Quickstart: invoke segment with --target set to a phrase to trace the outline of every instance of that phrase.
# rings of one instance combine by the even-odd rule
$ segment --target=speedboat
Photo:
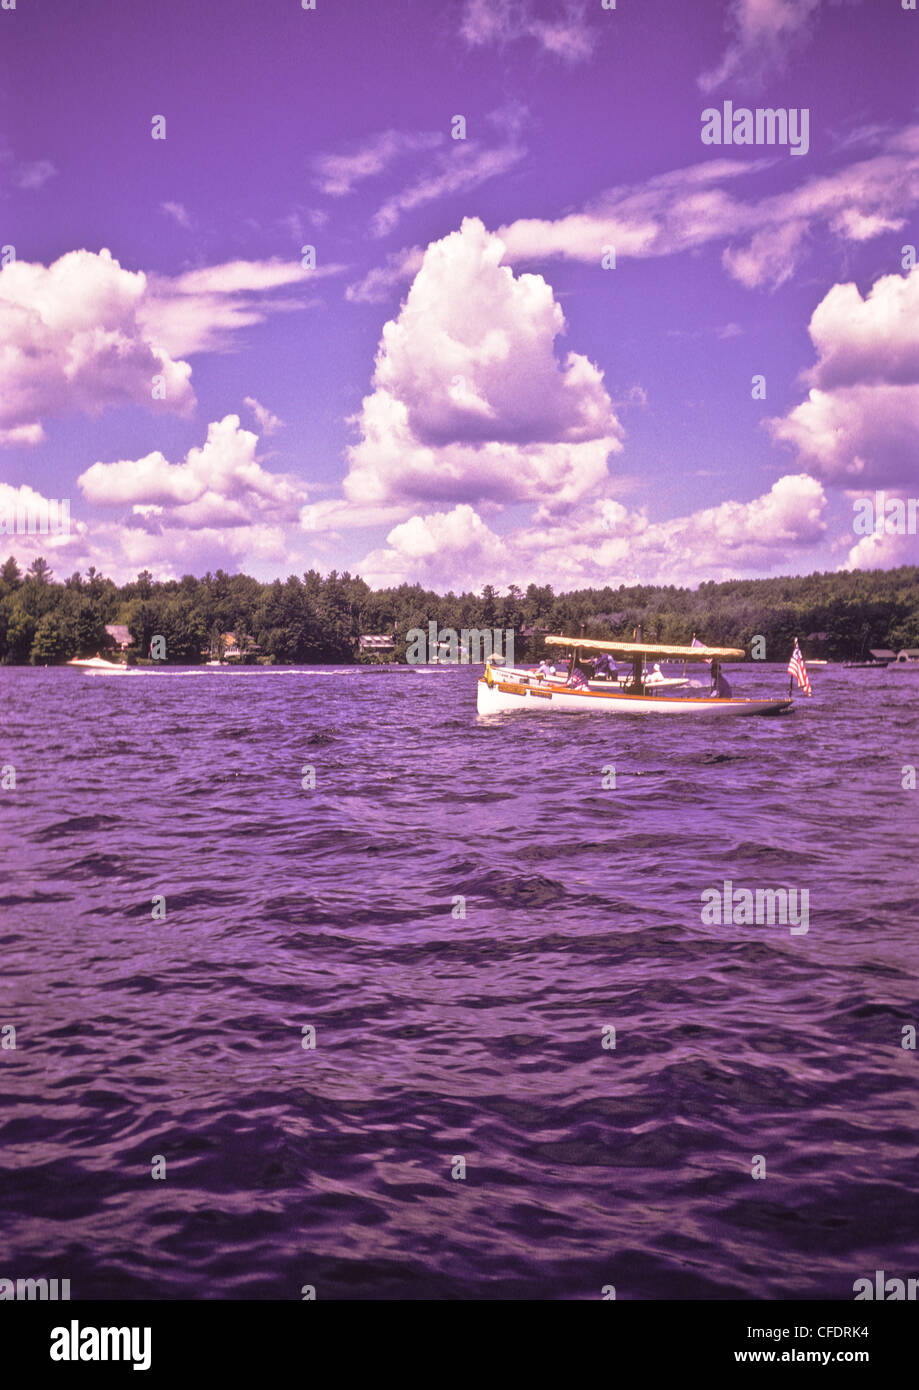
[[[138,674],[135,668],[131,668],[120,662],[112,662],[97,655],[91,658],[73,658],[65,664],[89,671],[105,672],[112,674]]]
[[[568,653],[568,677],[504,665],[501,658],[490,657],[477,686],[477,712],[481,715],[512,712],[561,711],[619,714],[703,715],[707,717],[766,715],[778,714],[793,707],[790,698],[753,699],[713,694],[707,697],[678,695],[663,691],[647,676],[645,659],[710,662],[712,666],[712,681],[715,686],[722,661],[745,660],[743,649],[709,647],[704,645],[671,647],[656,644],[613,642],[550,635],[545,638],[547,645],[564,647]],[[571,684],[577,663],[586,659],[585,654],[602,651],[632,661],[632,678],[623,686],[614,681]]]

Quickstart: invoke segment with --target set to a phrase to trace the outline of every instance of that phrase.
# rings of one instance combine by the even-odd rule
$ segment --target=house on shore
[[[122,652],[134,645],[130,632],[127,626],[123,624],[107,624],[104,629],[112,641]]]
[[[361,660],[375,659],[387,661],[395,650],[395,638],[391,635],[376,635],[366,634],[360,636],[358,640],[358,655]]]
[[[227,661],[240,660],[249,655],[257,655],[261,649],[249,634],[237,634],[228,632],[220,635],[223,646],[223,659]]]

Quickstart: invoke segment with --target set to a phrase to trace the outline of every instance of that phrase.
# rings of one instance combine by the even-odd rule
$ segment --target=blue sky
[[[0,516],[36,495],[72,499],[69,537],[2,536],[5,553],[47,555],[59,575],[93,564],[120,580],[145,567],[164,577],[222,567],[270,578],[311,568],[355,570],[376,584],[418,580],[437,590],[486,584],[666,582],[917,562],[916,536],[854,534],[855,497],[915,495],[919,399],[919,277],[903,248],[917,244],[919,15],[896,0],[641,0],[553,3],[507,0],[276,3],[25,5],[0,13],[0,247],[0,358]],[[702,112],[735,107],[809,110],[809,148],[702,144]],[[153,117],[165,116],[165,139],[152,139]]]

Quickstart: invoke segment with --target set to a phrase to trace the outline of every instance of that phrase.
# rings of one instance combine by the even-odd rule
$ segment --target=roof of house
[[[359,639],[359,645],[364,648],[379,649],[387,649],[394,646],[394,637],[387,635],[361,635]]]
[[[124,624],[107,624],[105,630],[117,643],[131,645],[133,640],[131,636],[129,628]]]
[[[875,658],[881,660],[891,660],[895,659],[895,654],[892,650],[886,649],[872,648],[870,651],[870,655]]]

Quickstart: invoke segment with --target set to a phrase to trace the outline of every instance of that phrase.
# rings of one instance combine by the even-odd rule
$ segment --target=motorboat
[[[131,668],[121,662],[112,662],[98,655],[91,658],[74,658],[67,662],[66,665],[82,669],[89,672],[95,672],[124,675],[131,674],[138,674],[136,668]]]
[[[477,710],[480,715],[511,712],[564,711],[617,714],[703,715],[710,718],[777,714],[792,708],[791,698],[746,698],[717,694],[721,662],[745,660],[744,649],[712,647],[701,644],[690,646],[670,646],[637,642],[612,642],[548,634],[545,644],[564,648],[568,655],[567,675],[506,666],[500,658],[491,656],[477,685]],[[660,661],[711,662],[712,693],[706,696],[670,694],[670,689],[647,675],[646,660],[656,658]],[[632,675],[623,685],[618,681],[590,681],[575,674],[589,653],[603,652],[632,662]]]

